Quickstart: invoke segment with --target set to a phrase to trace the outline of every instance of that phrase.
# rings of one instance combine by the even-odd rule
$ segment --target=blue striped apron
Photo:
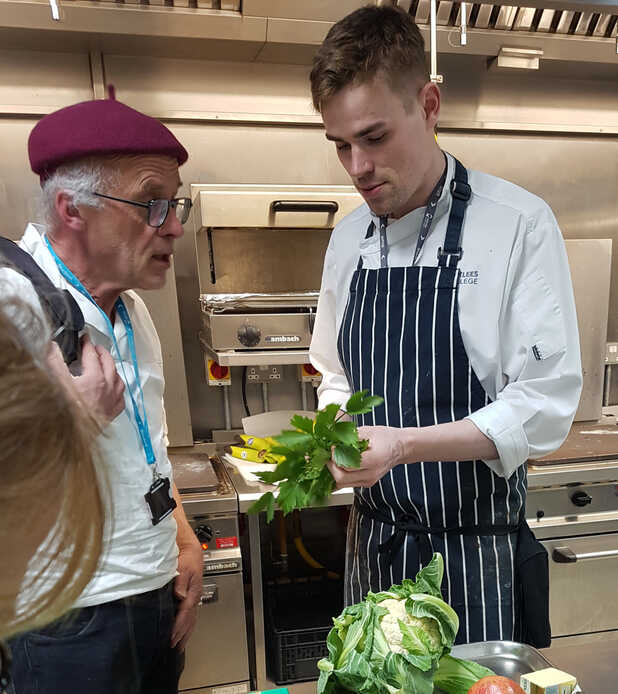
[[[526,468],[522,465],[508,481],[494,473],[483,461],[419,462],[397,466],[370,488],[357,488],[348,529],[345,588],[346,605],[362,600],[368,591],[380,591],[415,575],[435,551],[443,554],[446,574],[442,586],[443,595],[461,619],[456,643],[513,638],[515,626],[515,558],[518,524],[523,514],[526,486]],[[358,418],[358,425],[384,425],[394,427],[418,427],[457,421],[489,403],[489,399],[472,368],[461,336],[458,313],[458,264],[463,253],[460,242],[465,210],[471,193],[465,168],[456,160],[454,181],[450,187],[452,203],[444,245],[438,252],[438,265],[363,269],[361,258],[353,275],[338,338],[338,353],[352,391],[366,389],[385,398],[384,405]]]

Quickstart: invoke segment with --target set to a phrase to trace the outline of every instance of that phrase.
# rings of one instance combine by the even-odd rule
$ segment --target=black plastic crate
[[[341,581],[322,580],[313,582],[284,584],[269,586],[266,597],[266,644],[271,678],[279,685],[316,679],[318,675],[317,662],[328,654],[326,639],[332,625],[332,618],[339,615],[343,608],[343,585]]]

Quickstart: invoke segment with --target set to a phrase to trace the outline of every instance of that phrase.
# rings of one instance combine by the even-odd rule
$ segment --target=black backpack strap
[[[77,303],[69,291],[58,289],[51,281],[30,255],[9,239],[0,236],[0,254],[13,266],[29,279],[38,296],[51,324],[54,341],[58,344],[63,354],[65,362],[69,364],[79,358],[79,332],[83,329],[85,324],[83,315]]]

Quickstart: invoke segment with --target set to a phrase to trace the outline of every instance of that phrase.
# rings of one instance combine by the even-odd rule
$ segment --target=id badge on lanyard
[[[170,480],[159,475],[156,464],[156,459],[152,445],[139,373],[139,369],[132,324],[127,310],[121,298],[117,299],[115,306],[116,313],[123,322],[126,332],[132,359],[135,379],[139,392],[142,408],[141,412],[125,372],[124,365],[112,324],[108,316],[95,301],[80,281],[58,256],[45,235],[44,240],[60,271],[65,279],[97,308],[105,320],[113,345],[118,356],[124,382],[132,403],[135,422],[145,455],[147,464],[152,468],[153,480],[148,491],[144,496],[146,502],[149,508],[153,525],[156,525],[173,512],[177,505],[172,493]]]

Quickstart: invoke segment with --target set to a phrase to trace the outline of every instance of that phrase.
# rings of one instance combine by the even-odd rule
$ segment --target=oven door
[[[204,575],[202,601],[198,608],[198,616],[195,628],[186,648],[185,668],[180,680],[179,690],[195,689],[218,692],[222,694],[238,694],[249,691],[249,672],[242,575],[241,571],[227,574]]]
[[[618,630],[618,602],[616,598],[616,591],[618,572],[618,533],[591,536],[550,539],[542,542],[549,554],[550,582],[550,614],[552,637],[559,637],[613,630]]]

